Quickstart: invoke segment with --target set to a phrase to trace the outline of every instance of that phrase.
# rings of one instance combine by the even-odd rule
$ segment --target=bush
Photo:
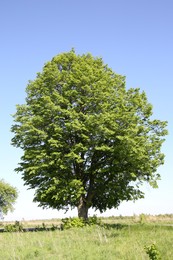
[[[85,219],[76,217],[72,218],[68,218],[62,219],[63,224],[61,225],[61,229],[67,229],[72,228],[76,227],[74,228],[79,228],[89,225],[89,226],[94,225],[99,225],[101,224],[101,220],[99,219],[95,216],[91,217],[89,217],[86,221]]]
[[[148,257],[152,260],[161,260],[161,257],[159,252],[158,249],[157,249],[155,244],[153,242],[153,244],[149,246],[145,246],[144,249],[145,247],[146,253],[150,256]]]
[[[86,224],[91,225],[101,225],[101,220],[99,217],[98,219],[96,215],[92,216],[94,217],[89,217],[87,221],[86,219]]]
[[[62,219],[63,224],[61,226],[62,229],[67,229],[75,227],[83,227],[85,226],[85,222],[83,218],[79,218],[75,217],[76,218],[68,218]]]
[[[4,232],[19,232],[23,231],[23,225],[18,221],[16,221],[15,224],[9,224],[4,226]]]

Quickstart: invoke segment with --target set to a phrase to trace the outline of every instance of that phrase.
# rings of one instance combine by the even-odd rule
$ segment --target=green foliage
[[[140,224],[144,224],[146,221],[146,215],[142,213],[142,214],[139,215],[139,219],[141,220],[139,220]]]
[[[59,226],[52,224],[51,226],[49,225],[50,226],[47,225],[43,222],[41,226],[40,225],[36,226],[35,231],[54,231],[60,228],[59,227]]]
[[[153,245],[147,246],[144,247],[146,251],[146,253],[150,256],[148,257],[152,260],[161,260],[161,257],[159,252],[158,249],[157,249],[155,244],[151,244]]]
[[[125,77],[115,73],[105,64],[101,58],[94,58],[91,54],[77,55],[72,51],[57,55],[43,67],[43,71],[39,73],[34,81],[30,81],[26,89],[27,96],[25,104],[17,106],[17,110],[14,116],[14,124],[11,129],[14,134],[12,141],[13,146],[22,148],[24,152],[19,165],[16,171],[22,173],[22,177],[26,185],[35,190],[34,201],[39,202],[39,206],[60,209],[66,209],[78,207],[79,217],[86,217],[90,206],[103,212],[108,208],[118,207],[122,200],[134,200],[145,196],[139,187],[145,180],[153,187],[157,187],[157,181],[160,176],[156,173],[157,169],[164,161],[164,156],[160,150],[166,134],[166,123],[159,120],[151,119],[152,113],[152,106],[147,100],[146,94],[138,89],[131,88],[126,91],[125,82]]]
[[[101,220],[94,215],[93,217],[89,217],[87,220],[83,218],[79,218],[75,217],[73,218],[68,218],[62,219],[63,225],[62,223],[61,229],[77,228],[87,226],[97,225],[101,225]]]
[[[86,223],[91,226],[94,225],[101,225],[102,223],[101,218],[99,218],[95,215],[91,217],[89,217],[86,221]]]
[[[22,223],[21,223],[18,221],[16,221],[15,224],[8,224],[4,226],[4,232],[22,232],[23,231],[23,227]]]
[[[85,226],[85,222],[83,218],[79,218],[75,217],[77,218],[68,218],[62,219],[63,224],[62,224],[61,228],[64,229],[74,228],[75,226],[75,228],[78,227],[83,227]]]
[[[17,220],[14,224],[10,224],[2,225],[2,226],[4,230],[3,232],[26,232],[33,231],[31,232],[36,231],[36,232],[39,231],[54,231],[60,229],[58,225],[53,224],[51,225],[47,225],[44,223],[41,224],[43,225],[38,225],[34,227],[24,227],[22,223],[18,221]]]
[[[7,183],[3,180],[0,180],[0,217],[2,217],[8,213],[8,211],[12,211],[14,208],[13,209],[13,204],[14,204],[16,200],[18,195],[17,192],[16,188],[13,187]]]

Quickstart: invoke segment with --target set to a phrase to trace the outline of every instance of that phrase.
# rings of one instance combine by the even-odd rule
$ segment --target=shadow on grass
[[[125,224],[115,223],[117,224],[113,223],[106,223],[102,226],[105,226],[103,227],[109,230],[110,229],[123,230],[121,229],[126,228],[129,226]]]

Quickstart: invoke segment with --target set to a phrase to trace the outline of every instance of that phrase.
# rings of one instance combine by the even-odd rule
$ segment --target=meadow
[[[169,260],[173,259],[173,215],[157,216],[147,216],[143,214],[139,216],[127,217],[121,217],[102,218],[102,225],[87,226],[82,228],[60,229],[53,231],[25,232],[5,232],[0,234],[0,259],[4,260],[17,259],[34,259],[71,260],[104,260],[106,259],[111,260],[118,259],[131,260],[150,259],[144,246],[150,246],[155,243],[162,260]],[[23,226],[43,225],[41,221],[23,222]],[[60,220],[49,220],[44,222],[44,226],[60,224]],[[2,223],[0,224],[4,225],[7,223]]]

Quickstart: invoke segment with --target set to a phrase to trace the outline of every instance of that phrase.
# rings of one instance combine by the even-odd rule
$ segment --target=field
[[[6,232],[0,234],[0,259],[5,260],[16,259],[30,259],[75,260],[103,260],[107,259],[109,260],[118,259],[131,260],[150,259],[146,252],[145,246],[151,246],[154,242],[163,260],[169,260],[173,259],[173,215],[155,216],[147,216],[142,214],[141,216],[125,217],[114,217],[102,219],[102,225],[98,226],[87,226],[83,228],[75,228],[63,230],[32,232],[21,232],[13,233]],[[60,224],[60,220],[50,220],[48,221],[44,221],[44,225],[48,226],[53,225]],[[42,221],[23,222],[24,226],[42,225]]]

